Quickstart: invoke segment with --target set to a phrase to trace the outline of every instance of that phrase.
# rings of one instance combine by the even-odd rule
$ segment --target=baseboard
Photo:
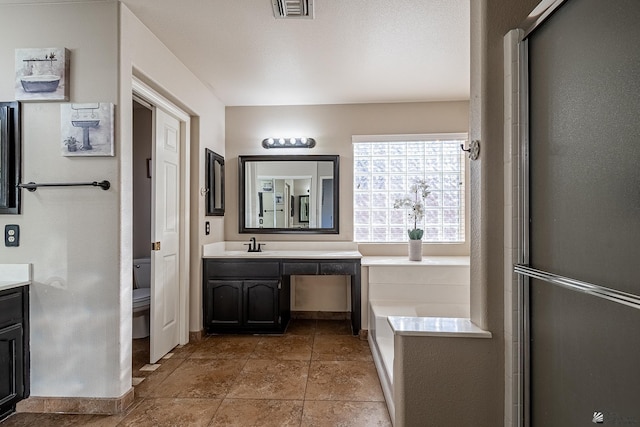
[[[339,312],[317,311],[291,311],[291,318],[294,319],[324,320],[351,320],[351,312]]]
[[[99,398],[77,397],[45,397],[33,396],[21,401],[17,403],[16,412],[43,413],[91,414],[97,414],[110,415],[122,413],[134,402],[134,389],[133,387],[119,398]]]
[[[202,329],[198,331],[190,331],[189,334],[189,342],[197,342],[203,339],[204,335],[205,335]]]

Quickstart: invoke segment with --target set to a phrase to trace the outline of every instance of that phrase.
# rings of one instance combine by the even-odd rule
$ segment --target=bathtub
[[[464,326],[468,322],[470,298],[469,283],[469,257],[424,257],[421,262],[409,261],[399,257],[364,257],[361,264],[368,269],[368,340],[392,422],[396,420],[394,393],[394,361],[396,350],[394,346],[394,336],[405,326],[410,329],[412,335],[430,335],[444,324],[451,324],[459,322]],[[392,325],[395,321],[395,330]]]

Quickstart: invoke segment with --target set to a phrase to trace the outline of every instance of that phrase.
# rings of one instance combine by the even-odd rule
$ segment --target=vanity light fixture
[[[311,138],[304,137],[292,138],[281,138],[265,138],[262,142],[262,147],[266,149],[279,148],[313,148],[316,144],[315,139]]]

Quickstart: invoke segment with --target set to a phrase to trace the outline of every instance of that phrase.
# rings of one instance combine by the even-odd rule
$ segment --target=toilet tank
[[[150,288],[150,276],[151,270],[150,258],[140,258],[133,260],[133,265],[134,287],[137,288]]]

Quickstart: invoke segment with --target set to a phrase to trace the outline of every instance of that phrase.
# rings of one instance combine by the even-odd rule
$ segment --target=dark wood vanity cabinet
[[[7,290],[0,291],[0,420],[14,411],[17,402],[29,396],[29,327],[28,323],[29,311],[29,300],[28,285]]]
[[[281,279],[279,262],[268,261],[209,259],[204,259],[204,327],[207,333],[229,332],[234,333],[282,333],[286,329],[290,316],[290,281]]]
[[[204,328],[207,333],[229,332],[234,333],[284,333],[290,318],[291,275],[333,275],[350,276],[352,333],[358,336],[361,326],[361,263],[359,258],[347,259],[235,258],[203,258],[203,306]]]
[[[205,280],[204,304],[205,326],[209,333],[212,327],[222,328],[237,328],[242,326],[243,282],[239,280]]]

